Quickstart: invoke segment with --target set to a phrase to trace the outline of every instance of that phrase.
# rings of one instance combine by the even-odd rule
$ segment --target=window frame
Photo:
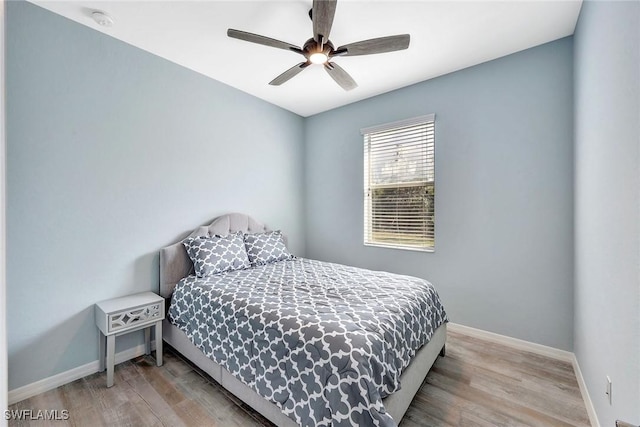
[[[425,252],[435,252],[436,242],[436,227],[435,220],[436,216],[435,199],[436,184],[435,161],[436,142],[435,131],[435,113],[412,118],[364,128],[360,130],[363,137],[363,173],[364,177],[363,200],[363,242],[364,246],[378,247]],[[412,186],[424,186],[426,191],[432,187],[432,210],[425,215],[429,215],[432,211],[433,224],[432,245],[414,245],[403,243],[395,243],[373,240],[372,217],[374,213],[373,204],[373,199],[370,195],[370,191],[375,188],[407,188]],[[427,136],[424,141],[426,156],[425,164],[424,181],[413,181],[405,182],[399,181],[383,184],[372,184],[370,162],[371,162],[370,135],[375,133],[388,132],[425,124],[427,132],[432,131],[432,137]],[[422,238],[429,239],[428,233]],[[429,161],[431,155],[431,168]]]

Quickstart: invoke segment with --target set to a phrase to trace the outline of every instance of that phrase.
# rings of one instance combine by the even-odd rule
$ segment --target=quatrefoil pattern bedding
[[[207,356],[226,368],[231,374],[282,409],[285,414],[302,426],[395,426],[394,420],[385,412],[382,399],[400,388],[400,376],[418,349],[430,340],[435,330],[448,319],[434,287],[422,279],[297,258],[201,278],[190,276],[179,282],[174,291],[168,317]]]
[[[274,231],[265,233],[253,234],[246,234],[244,238],[247,252],[250,261],[252,265],[262,265],[288,259],[292,257],[286,246],[282,235],[280,231]]]
[[[203,236],[185,239],[183,244],[188,254],[194,265],[194,269],[198,277],[203,277],[231,270],[236,270],[250,267],[250,263],[246,251],[242,232],[238,232],[224,237],[216,236],[209,237]]]

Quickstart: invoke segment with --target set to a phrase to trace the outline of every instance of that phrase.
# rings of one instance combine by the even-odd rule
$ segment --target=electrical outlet
[[[609,376],[607,376],[606,379],[606,391],[605,393],[608,399],[609,404],[611,405],[612,403],[612,382]]]

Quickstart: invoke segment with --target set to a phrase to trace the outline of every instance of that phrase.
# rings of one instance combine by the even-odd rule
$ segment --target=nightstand
[[[115,345],[115,337],[143,329],[145,333],[146,354],[150,354],[150,328],[155,326],[156,348],[156,358],[157,366],[162,366],[162,322],[165,316],[165,299],[152,292],[145,292],[124,297],[102,301],[95,304],[95,316],[96,324],[99,329],[100,372],[105,371],[105,356],[106,354],[107,387],[112,387],[114,380]]]

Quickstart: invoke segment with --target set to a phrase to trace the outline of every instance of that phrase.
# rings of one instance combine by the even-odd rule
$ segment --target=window
[[[363,129],[364,143],[364,244],[368,245],[420,250],[434,250],[435,244],[435,114]]]

